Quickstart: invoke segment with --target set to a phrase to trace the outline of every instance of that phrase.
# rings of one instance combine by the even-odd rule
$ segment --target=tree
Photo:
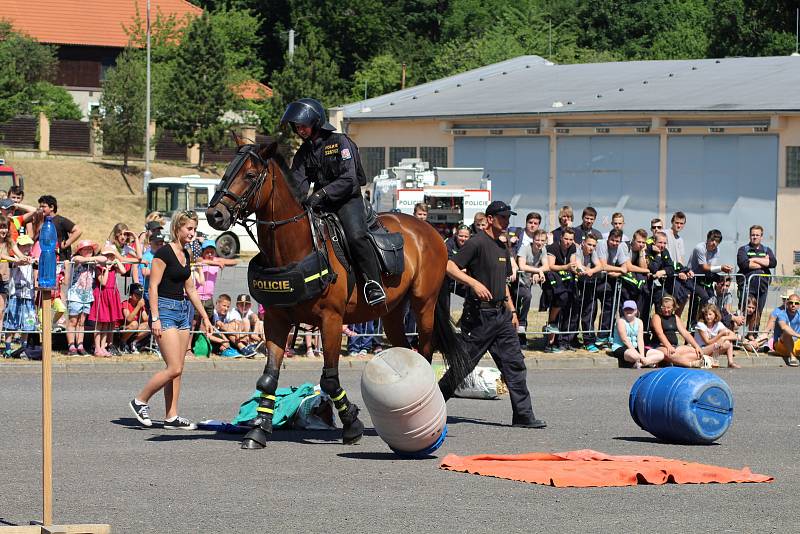
[[[273,90],[273,97],[269,103],[269,110],[262,123],[267,130],[270,124],[276,125],[287,105],[293,101],[305,97],[315,98],[321,102],[327,107],[341,103],[342,96],[344,92],[344,85],[339,76],[339,68],[332,60],[326,48],[322,47],[318,41],[314,32],[309,32],[302,43],[297,47],[293,56],[287,56],[283,69],[273,75],[271,86]]]
[[[385,94],[400,89],[402,73],[402,64],[391,54],[383,54],[374,57],[355,73],[351,94],[355,101]]]
[[[127,173],[129,156],[133,153],[142,153],[146,129],[145,96],[145,66],[141,51],[128,48],[117,57],[116,66],[108,71],[103,87],[103,93],[100,104],[103,111],[102,124],[102,131],[104,150],[108,153],[121,153],[123,157],[123,171]]]
[[[56,63],[55,53],[52,48],[41,44],[27,36],[14,32],[9,23],[0,20],[0,124],[21,113],[32,111],[35,100],[51,89],[52,85],[39,85],[39,82],[45,82],[54,74]]]
[[[188,145],[196,144],[200,145],[200,157],[199,166],[203,164],[204,151],[221,146],[226,134],[226,126],[223,122],[223,114],[230,109],[233,102],[233,96],[229,87],[229,70],[226,61],[225,49],[218,33],[214,31],[208,14],[204,13],[201,17],[194,20],[188,30],[186,37],[179,47],[173,74],[166,92],[162,120],[165,126],[174,132],[177,140]]]

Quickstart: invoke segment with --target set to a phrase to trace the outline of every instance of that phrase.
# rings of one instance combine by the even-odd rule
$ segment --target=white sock
[[[147,404],[148,403],[142,402],[136,398],[134,398],[134,403],[139,406],[142,406]]]
[[[165,422],[174,422],[177,418],[177,416],[173,416],[172,418],[165,419]]]

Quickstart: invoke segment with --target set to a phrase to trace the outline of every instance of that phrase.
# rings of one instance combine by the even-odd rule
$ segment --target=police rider
[[[305,193],[313,182],[313,192],[304,202],[305,206],[313,210],[336,213],[340,220],[355,264],[361,272],[363,279],[364,298],[369,305],[376,305],[386,301],[386,296],[381,283],[379,262],[368,239],[365,218],[365,206],[361,192],[361,185],[367,185],[357,146],[346,134],[334,132],[335,128],[327,121],[324,108],[319,101],[309,98],[303,98],[288,105],[281,119],[281,127],[290,124],[293,130],[303,141],[292,162],[292,174],[297,190]]]

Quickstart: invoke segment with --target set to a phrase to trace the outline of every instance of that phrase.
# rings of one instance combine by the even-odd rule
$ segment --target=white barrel
[[[371,417],[376,433],[399,455],[409,457],[426,457],[441,446],[446,436],[446,406],[432,367],[421,355],[409,349],[396,347],[382,351],[366,364],[362,377],[361,384],[362,397]]]

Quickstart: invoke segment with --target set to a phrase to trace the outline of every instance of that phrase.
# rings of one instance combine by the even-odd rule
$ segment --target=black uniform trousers
[[[595,279],[579,279],[576,285],[577,292],[570,308],[569,317],[568,331],[573,332],[577,332],[579,323],[582,334],[582,341],[585,346],[594,343],[596,339],[596,335],[594,324],[598,308],[597,302],[600,295],[597,294],[598,290],[602,290],[602,284]],[[573,343],[577,338],[577,334],[567,334],[569,343]]]
[[[613,329],[616,323],[616,317],[613,312],[618,282],[618,277],[607,276],[603,288],[599,289],[600,293],[599,297],[602,301],[602,307],[599,330],[600,330],[599,336],[603,338],[611,338],[613,335]]]
[[[367,230],[365,218],[365,208],[363,198],[359,195],[351,198],[334,210],[339,218],[346,236],[349,249],[356,268],[368,279],[381,283],[380,268],[377,258],[367,235]]]
[[[513,416],[512,422],[525,422],[534,419],[531,398],[527,385],[527,371],[517,334],[513,327],[511,313],[503,304],[493,308],[481,308],[476,305],[465,305],[461,320],[461,336],[465,342],[470,359],[468,367],[464,372],[469,373],[475,368],[487,350],[501,372],[509,390]],[[452,376],[449,369],[439,383],[446,400],[452,396],[455,389],[467,376]]]

